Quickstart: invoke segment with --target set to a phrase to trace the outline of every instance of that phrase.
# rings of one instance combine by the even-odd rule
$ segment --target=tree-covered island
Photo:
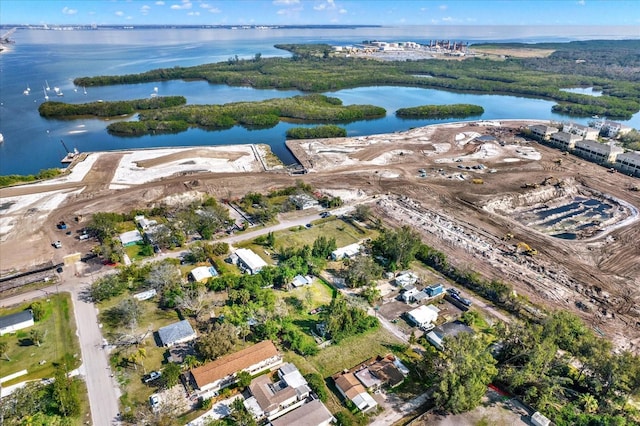
[[[405,108],[401,108],[396,111],[396,115],[401,118],[424,119],[465,118],[463,117],[479,116],[484,113],[484,108],[478,105],[466,104],[453,104],[451,105],[427,105]]]
[[[537,97],[557,101],[554,111],[582,116],[599,115],[614,119],[627,119],[640,110],[640,83],[635,72],[630,72],[639,62],[637,55],[628,54],[640,48],[640,41],[634,40],[599,41],[553,44],[554,53],[544,58],[509,58],[499,61],[476,57],[458,61],[436,60],[381,61],[335,55],[330,45],[277,45],[276,47],[290,51],[293,55],[288,58],[263,58],[257,53],[253,59],[231,58],[225,62],[188,67],[177,67],[152,70],[144,73],[115,76],[78,77],[74,82],[77,86],[93,86],[140,83],[181,79],[205,80],[212,84],[222,84],[259,88],[296,89],[306,92],[321,92],[368,86],[406,86],[450,90]],[[602,96],[592,96],[561,90],[573,87],[591,87],[602,91]],[[526,46],[549,49],[548,44]]]

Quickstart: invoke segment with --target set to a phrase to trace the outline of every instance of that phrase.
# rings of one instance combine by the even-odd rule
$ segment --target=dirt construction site
[[[0,272],[4,275],[25,271],[48,262],[59,263],[70,253],[87,253],[96,241],[78,239],[76,233],[87,224],[92,212],[105,211],[123,212],[165,204],[187,203],[207,193],[219,198],[241,197],[248,192],[264,192],[302,180],[322,192],[339,196],[348,204],[368,203],[374,215],[390,226],[408,225],[420,233],[425,243],[444,252],[452,264],[510,284],[521,294],[540,306],[573,311],[598,333],[618,347],[640,353],[640,237],[638,180],[618,173],[609,173],[606,168],[521,137],[521,129],[534,122],[524,121],[452,123],[420,128],[398,133],[334,139],[291,141],[286,142],[306,173],[291,175],[285,168],[270,166],[268,147],[242,146],[173,150],[149,150],[90,154],[79,159],[65,177],[39,184],[0,189]],[[70,225],[71,236],[55,227],[61,220]],[[61,240],[62,248],[54,248],[51,242]]]

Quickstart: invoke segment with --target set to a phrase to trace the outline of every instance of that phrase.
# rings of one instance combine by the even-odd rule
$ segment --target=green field
[[[76,323],[74,319],[71,295],[67,293],[55,294],[39,300],[44,306],[45,310],[43,318],[32,327],[18,331],[18,332],[0,337],[0,342],[6,342],[8,346],[7,356],[0,359],[0,378],[25,369],[28,373],[10,381],[4,382],[3,387],[29,380],[53,377],[56,363],[60,361],[65,353],[74,354],[80,364],[80,354],[79,343],[76,336]],[[37,329],[43,336],[40,346],[33,344],[30,335],[32,329]],[[11,310],[0,310],[0,315],[6,315],[28,309],[31,301]]]

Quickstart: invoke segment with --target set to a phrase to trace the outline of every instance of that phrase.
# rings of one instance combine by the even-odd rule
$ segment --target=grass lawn
[[[135,244],[128,246],[124,247],[124,251],[127,255],[131,261],[135,261],[151,256],[148,256],[144,255],[142,251],[144,247],[145,246],[141,243],[139,244]]]
[[[132,331],[138,335],[147,334],[143,342],[138,347],[134,346],[112,350],[110,362],[123,392],[123,399],[128,405],[147,404],[148,398],[156,389],[142,382],[143,376],[151,371],[159,370],[164,366],[166,348],[158,346],[155,341],[154,334],[159,328],[181,320],[175,310],[162,310],[158,308],[157,300],[155,298],[139,302],[142,312],[136,328]],[[100,319],[103,323],[103,335],[111,342],[117,332],[130,333],[129,329],[112,329],[104,320],[105,312],[119,304],[123,300],[132,296],[125,295],[111,299],[99,305],[100,311]],[[122,360],[139,349],[144,349],[145,355],[138,366]]]
[[[2,383],[5,387],[22,381],[53,377],[56,362],[59,362],[66,352],[80,359],[80,352],[79,343],[76,336],[76,324],[74,319],[71,295],[65,292],[37,300],[42,303],[45,309],[44,317],[33,326],[19,331],[14,334],[10,334],[0,337],[0,342],[6,342],[8,346],[7,356],[11,358],[9,362],[4,356],[0,361],[0,378],[25,369],[29,372],[15,379]],[[33,328],[39,330],[44,337],[39,347],[31,342],[30,333]],[[33,301],[11,310],[0,310],[0,315],[10,314],[27,309]]]
[[[343,247],[360,241],[367,238],[377,238],[377,231],[367,230],[363,233],[359,229],[348,223],[335,217],[326,219],[322,219],[312,222],[312,228],[300,227],[282,231],[276,233],[276,247],[296,247],[300,248],[306,244],[311,245],[319,236],[323,236],[328,239],[335,238],[337,247]]]

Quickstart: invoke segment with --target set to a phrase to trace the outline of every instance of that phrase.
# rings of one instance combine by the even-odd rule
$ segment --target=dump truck
[[[520,252],[530,256],[536,255],[538,253],[536,249],[531,248],[527,243],[523,242],[519,242],[516,247],[516,252]]]

